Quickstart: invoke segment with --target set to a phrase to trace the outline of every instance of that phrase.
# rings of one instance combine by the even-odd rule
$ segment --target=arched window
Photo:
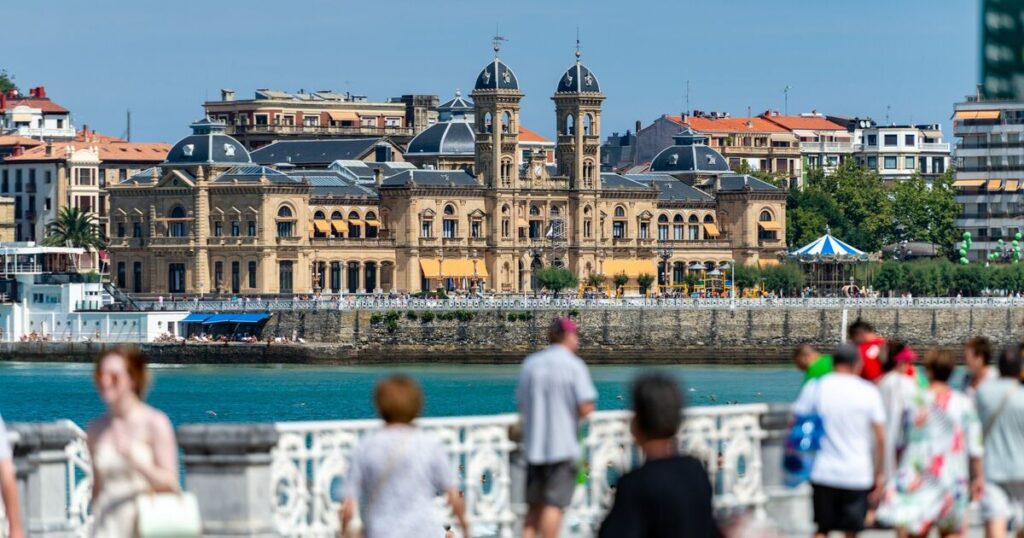
[[[589,216],[591,213],[591,208],[588,206],[587,205],[584,209],[584,215]]]
[[[538,207],[539,206],[533,205],[529,207],[529,215],[532,216],[540,216],[540,211]]]
[[[341,220],[344,218],[343,217],[341,212],[336,210],[332,213],[331,218],[333,220]]]
[[[325,219],[325,215],[323,211],[319,210],[317,210],[314,215],[314,220],[323,220]]]
[[[454,205],[450,204],[446,204],[443,209],[443,213],[444,217],[442,221],[442,237],[446,239],[456,238],[458,235],[458,222],[455,216],[456,213]]]
[[[293,212],[289,206],[284,205],[279,208],[278,215],[277,213],[278,218],[290,218],[293,216]]]
[[[681,214],[676,213],[673,218],[673,240],[680,241],[684,239],[684,219]]]
[[[507,187],[511,186],[512,168],[512,160],[502,160],[501,165],[500,175],[501,179],[501,183],[503,187]]]
[[[715,223],[714,218],[712,215],[708,214],[707,216],[706,214],[703,220],[704,223]]]
[[[376,238],[378,235],[378,229],[380,225],[377,219],[376,213],[372,211],[368,211],[365,215],[366,234],[365,234],[367,238]]]
[[[593,186],[594,166],[593,161],[589,160],[585,160],[583,164],[583,180],[585,188],[590,188]]]
[[[574,118],[571,114],[567,114],[565,118],[564,127],[564,134],[569,135],[573,135],[575,131]]]
[[[584,130],[584,135],[589,135],[593,134],[593,116],[589,113],[584,116],[583,128]]]
[[[658,217],[658,222],[661,223],[668,223],[669,221],[668,216],[664,214],[663,214]]]
[[[764,222],[769,222],[774,221],[773,216],[770,211],[766,210],[762,210],[759,217],[759,221]]]
[[[560,208],[557,206],[552,206],[550,212],[550,216],[554,218],[556,217],[560,217]]]
[[[667,215],[661,214],[658,218],[658,241],[667,241],[669,238],[669,219]]]
[[[503,134],[507,134],[511,132],[511,117],[510,112],[506,111],[502,113],[501,119],[502,123],[501,127],[501,131]]]
[[[504,204],[501,210],[502,214],[505,215],[509,214],[510,209],[508,205],[506,204],[505,206]]]
[[[486,133],[492,133],[492,116],[490,112],[486,112],[482,119],[483,122],[482,127],[482,131]]]
[[[448,216],[455,215],[455,210],[453,205],[449,204],[444,207],[443,211],[444,215]]]
[[[360,238],[361,234],[363,221],[360,219],[360,215],[355,211],[350,211],[348,218],[349,231],[348,236],[350,238]]]
[[[291,207],[282,204],[277,213],[277,218],[280,219],[276,222],[277,232],[277,237],[282,238],[290,238],[295,237],[295,224],[294,220],[291,220],[294,214]]]
[[[172,237],[185,237],[187,234],[186,210],[181,206],[175,206],[170,213],[170,218],[169,235]]]
[[[625,209],[621,206],[617,206],[614,211],[614,216],[617,217],[624,217],[626,216],[625,211]]]
[[[690,215],[689,219],[687,220],[691,223],[698,223],[700,222],[699,218],[695,215]]]
[[[700,220],[697,215],[691,214],[688,219],[687,232],[686,239],[693,241],[700,239]]]

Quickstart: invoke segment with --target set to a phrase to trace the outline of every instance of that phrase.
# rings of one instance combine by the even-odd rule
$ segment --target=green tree
[[[616,291],[621,287],[626,285],[630,279],[624,272],[614,275],[613,279],[613,283]]]
[[[655,280],[655,277],[647,273],[643,273],[637,276],[637,282],[640,287],[641,295],[647,292]]]
[[[0,69],[0,93],[6,93],[12,89],[17,90],[18,88],[14,81],[14,76],[10,74],[4,69]]]
[[[97,251],[105,248],[106,242],[99,229],[96,217],[91,213],[83,211],[79,208],[65,207],[58,214],[56,219],[47,224],[47,231],[43,244],[49,246],[69,246],[86,249],[88,251]]]
[[[953,247],[959,237],[959,231],[954,223],[961,210],[961,206],[955,201],[955,192],[952,186],[953,172],[951,168],[944,174],[934,179],[930,188],[918,172],[908,179],[897,183],[893,189],[892,200],[894,218],[893,223],[892,236],[894,240],[921,241],[933,243],[939,246],[947,256],[952,255]]]
[[[543,267],[536,270],[536,276],[538,284],[543,288],[553,292],[556,298],[561,290],[578,286],[578,278],[573,272],[567,269],[559,267]]]
[[[878,291],[883,293],[892,292],[896,292],[904,290],[904,268],[906,264],[894,261],[885,261],[874,275],[871,281],[871,286]]]
[[[762,273],[765,283],[766,289],[776,291],[783,295],[793,295],[797,294],[804,284],[804,277],[803,272],[797,264],[793,263],[784,263],[779,265],[765,268]]]
[[[808,174],[805,188],[801,191],[791,190],[787,200],[787,218],[788,238],[793,245],[799,245],[811,241],[824,233],[826,224],[830,227],[833,234],[856,247],[869,252],[879,250],[892,236],[892,206],[889,189],[877,173],[860,166],[852,159],[848,159],[832,173],[827,175],[819,169],[811,170]]]
[[[586,282],[587,286],[597,288],[602,287],[607,279],[605,275],[598,273],[592,273],[586,277]]]

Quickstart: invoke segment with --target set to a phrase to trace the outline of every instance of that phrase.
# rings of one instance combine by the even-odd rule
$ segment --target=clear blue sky
[[[633,127],[635,119],[647,124],[662,113],[678,114],[684,107],[685,82],[690,79],[690,108],[728,111],[736,115],[783,107],[783,87],[791,86],[788,110],[869,115],[882,122],[890,105],[892,122],[942,122],[948,135],[952,104],[972,92],[978,75],[978,0],[514,0],[268,1],[264,0],[166,1],[112,0],[15,1],[4,7],[4,18],[28,22],[5,25],[0,67],[12,72],[23,90],[43,83],[53,99],[74,111],[74,121],[115,136],[123,133],[127,107],[133,112],[133,140],[173,142],[186,133],[188,123],[200,116],[204,98],[219,98],[219,88],[232,88],[247,97],[257,88],[353,91],[376,100],[407,93],[436,93],[444,100],[459,87],[468,93],[479,70],[489,58],[496,21],[507,40],[501,56],[515,71],[526,96],[523,102],[523,124],[550,137],[554,130],[551,95],[563,70],[572,64],[576,27],[580,28],[584,60],[598,76],[605,95],[603,135]]]

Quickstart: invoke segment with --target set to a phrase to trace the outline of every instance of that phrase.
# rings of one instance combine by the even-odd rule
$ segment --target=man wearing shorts
[[[989,538],[999,538],[1007,536],[1008,529],[1012,528],[1019,535],[1024,532],[1024,460],[1019,453],[1024,444],[1024,390],[1020,380],[1022,365],[1020,348],[1016,345],[1005,349],[998,361],[999,378],[984,382],[976,389],[975,400],[984,435],[984,464],[985,486],[981,504]]]
[[[577,439],[579,422],[594,410],[597,393],[584,362],[575,354],[579,343],[576,324],[569,318],[558,318],[553,321],[549,330],[549,347],[527,357],[523,364],[516,395],[523,431],[523,451],[528,464],[526,496],[529,508],[524,526],[523,538],[555,538],[559,534],[564,509],[570,505],[575,488],[580,450]]]
[[[870,495],[879,493],[883,484],[882,463],[885,442],[884,435],[885,412],[880,394],[874,385],[859,376],[860,351],[855,345],[842,344],[833,355],[833,372],[805,384],[791,411],[798,416],[816,414],[822,418],[824,434],[820,451],[816,455],[810,478],[813,490],[813,508],[818,537],[824,538],[834,531],[844,532],[848,537],[854,536],[864,528]]]

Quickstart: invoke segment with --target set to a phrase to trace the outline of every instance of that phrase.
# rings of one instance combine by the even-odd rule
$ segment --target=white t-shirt
[[[816,456],[811,474],[811,483],[838,488],[854,490],[864,490],[872,487],[874,475],[874,439],[872,425],[885,426],[885,413],[880,394],[874,385],[852,374],[840,373],[831,373],[805,384],[793,408],[794,415],[806,415],[816,411],[822,417],[824,436],[821,449]]]
[[[0,417],[0,461],[3,461],[11,459],[12,453],[7,431],[2,417]]]

